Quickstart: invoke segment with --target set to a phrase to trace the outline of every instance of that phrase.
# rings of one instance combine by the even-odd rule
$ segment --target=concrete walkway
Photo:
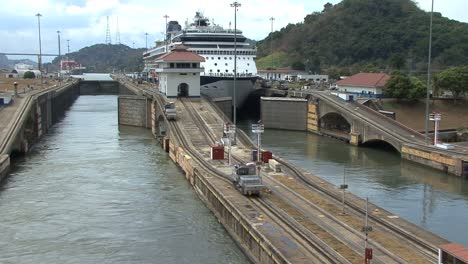
[[[21,109],[23,109],[27,97],[32,95],[27,93],[26,95],[21,95],[14,97],[13,101],[10,105],[6,106],[0,108],[0,146],[2,146],[6,143],[4,142],[9,132],[12,127],[13,123],[16,118],[20,113]]]

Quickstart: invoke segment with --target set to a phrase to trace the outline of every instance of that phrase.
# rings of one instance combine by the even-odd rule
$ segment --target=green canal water
[[[187,263],[248,263],[247,259],[216,219],[195,194],[181,172],[153,138],[149,130],[117,126],[117,96],[81,96],[66,114],[63,120],[54,126],[51,132],[43,137],[41,141],[28,156],[16,162],[14,169],[0,188],[0,263]]]
[[[423,166],[406,160],[402,160],[397,152],[392,153],[381,149],[373,148],[355,147],[341,141],[304,132],[277,130],[266,130],[262,137],[262,147],[282,157],[320,177],[336,185],[342,184],[344,173],[349,187],[349,191],[363,198],[368,197],[370,201],[420,226],[449,240],[460,243],[468,247],[468,181]],[[242,127],[246,132],[249,122],[242,122]],[[252,139],[256,142],[256,136],[249,132]]]

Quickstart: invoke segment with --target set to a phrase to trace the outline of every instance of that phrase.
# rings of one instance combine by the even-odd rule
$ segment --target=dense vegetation
[[[422,81],[416,77],[410,77],[407,75],[398,71],[395,71],[385,86],[384,93],[386,96],[399,99],[405,99],[414,100],[422,98],[426,95],[426,85],[422,83]]]
[[[413,74],[417,74],[426,70],[429,32],[430,13],[422,11],[412,0],[344,0],[337,5],[325,4],[323,12],[316,12],[306,16],[303,23],[289,25],[279,31],[274,32],[263,40],[258,42],[258,66],[263,69],[285,67],[299,68],[303,67],[312,72],[329,72],[335,75],[344,75],[361,71],[375,72],[399,70]],[[432,54],[434,71],[441,71],[449,66],[468,65],[468,24],[455,21],[444,17],[439,13],[434,13]],[[273,40],[273,52],[270,48]]]
[[[458,67],[453,67],[445,70],[441,72],[434,77],[435,81],[434,85],[437,91],[445,90],[450,91],[455,99],[464,97],[468,92],[468,66],[462,66]]]
[[[26,71],[23,76],[24,79],[34,79],[36,77],[34,72],[30,71]]]
[[[83,48],[76,52],[68,54],[68,58],[73,59],[80,63],[86,67],[86,72],[108,72],[119,71],[132,72],[141,71],[143,68],[143,59],[142,55],[145,49],[133,49],[125,45],[119,45],[97,44],[92,46]],[[53,64],[58,65],[60,59],[56,58],[52,63]]]

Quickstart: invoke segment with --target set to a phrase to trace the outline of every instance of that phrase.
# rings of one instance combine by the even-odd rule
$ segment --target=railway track
[[[368,216],[372,223],[376,224],[384,230],[389,230],[388,234],[398,234],[398,236],[412,243],[412,248],[416,249],[421,254],[433,262],[437,261],[438,248],[426,241],[418,237],[379,217],[369,214]],[[335,204],[341,204],[342,200],[342,196],[338,193],[332,192],[322,187],[318,184],[312,181],[307,177],[292,164],[276,156],[273,157],[290,171],[295,176],[308,186],[312,191],[320,193],[334,200]],[[362,206],[353,202],[346,201],[347,208],[352,210],[356,216],[363,218],[365,214],[365,211]]]
[[[251,202],[257,206],[262,211],[269,215],[272,220],[279,225],[284,227],[291,236],[296,238],[299,243],[312,255],[316,257],[322,263],[350,263],[346,259],[317,237],[313,233],[302,226],[298,223],[290,216],[272,204],[260,198],[250,198]],[[215,168],[207,161],[206,161],[198,151],[194,149],[190,141],[186,139],[179,125],[175,122],[170,122],[171,129],[174,129],[177,138],[184,148],[192,157],[196,159],[206,173],[219,179],[231,185],[230,175],[227,174]],[[180,101],[189,114],[192,119],[206,135],[205,138],[208,143],[214,143],[216,139],[212,132],[207,126],[202,117],[198,115],[191,101],[182,98]],[[235,158],[239,161],[242,161],[238,158]]]
[[[250,198],[251,202],[254,204],[264,212],[275,222],[279,225],[282,226],[287,233],[296,238],[295,240],[305,248],[322,263],[339,263],[348,264],[352,263],[338,253],[309,230],[303,226],[285,212],[272,203],[263,199],[255,198]]]
[[[388,234],[394,237],[396,232],[398,238],[402,238],[411,242],[410,247],[418,252],[432,262],[436,261],[437,249],[431,244],[409,233],[384,219],[381,219],[370,214],[371,223],[379,225],[379,229],[386,230]],[[278,208],[277,208],[264,199],[254,198],[250,200],[263,210],[268,210],[270,214],[277,217],[277,219],[283,219],[291,229],[298,233],[295,235],[303,241],[311,235],[296,221]],[[313,191],[321,194],[332,199],[336,204],[341,203],[341,195],[327,190],[323,188],[309,179],[300,171],[291,164],[275,156],[275,158],[297,178],[301,180],[309,188]],[[231,183],[228,175],[216,169],[213,172],[213,167],[204,159],[200,158],[201,154],[197,150],[193,150],[190,142],[186,140],[177,124],[172,124],[174,130],[178,132],[178,136],[179,140],[184,142],[183,144],[189,153],[198,160],[206,172],[221,179],[227,183]],[[193,106],[192,102],[186,99],[181,99],[182,104],[193,121],[203,132],[205,138],[204,143],[210,144],[216,141],[212,131],[208,128],[202,117],[197,113],[197,109]],[[363,217],[365,212],[362,208],[362,204],[348,201],[346,205],[356,217]],[[245,146],[254,146],[249,137],[241,130],[238,130],[238,137]],[[370,241],[372,247],[373,247],[389,256],[393,254],[377,243]],[[314,240],[314,243],[308,242],[310,247],[315,248],[325,243],[321,240]],[[391,260],[397,263],[404,263],[406,261],[396,256],[391,257]],[[326,255],[329,250],[322,249],[322,254]],[[338,260],[341,256],[334,256],[336,262],[343,262]],[[385,263],[385,261],[376,259],[376,262]],[[354,229],[349,232],[360,232]],[[237,157],[233,157],[237,160],[243,162]],[[301,199],[306,199],[302,196]]]
[[[438,251],[437,247],[426,241],[404,230],[392,223],[369,213],[369,217],[373,224],[377,224],[383,232],[392,237],[399,239],[403,238],[412,243],[408,246],[418,252],[423,256],[432,262],[437,261],[437,257]],[[341,193],[330,192],[318,184],[312,181],[293,165],[290,163],[276,156],[273,157],[277,160],[292,173],[292,175],[299,179],[309,187],[311,191],[320,193],[327,197],[332,199],[337,207],[341,206],[342,198]],[[357,218],[364,218],[365,212],[361,204],[358,204],[347,200],[346,205]],[[237,134],[239,139],[242,141],[245,146],[253,147],[254,145],[245,132],[239,129]],[[390,252],[377,243],[371,243],[371,245],[383,252],[390,253]],[[392,259],[398,263],[405,262],[401,258],[395,257]],[[350,230],[350,227],[345,227],[350,231],[355,233],[356,229]],[[303,196],[299,199],[306,200]]]

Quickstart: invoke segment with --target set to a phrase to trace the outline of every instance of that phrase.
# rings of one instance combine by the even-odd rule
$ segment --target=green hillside
[[[97,44],[92,46],[83,48],[76,52],[71,53],[67,55],[71,60],[72,58],[86,67],[86,72],[106,72],[119,71],[132,72],[141,71],[143,68],[143,62],[142,55],[145,49],[133,49],[125,45],[120,44],[120,45]],[[59,59],[58,57],[52,63],[58,66]]]
[[[425,71],[427,62],[430,13],[423,11],[412,0],[344,0],[340,3],[335,5],[327,4],[322,12],[316,12],[305,17],[304,23],[291,24],[258,42],[258,64],[260,69],[284,67],[303,68],[315,72],[323,72],[330,68],[336,71],[335,65],[342,71],[352,73],[362,71],[385,71],[389,72],[394,69],[416,73]],[[468,24],[444,18],[440,13],[434,13],[433,32],[433,54],[434,70],[438,71],[449,66],[462,65],[468,64]],[[273,57],[287,57],[288,59],[279,61],[272,58],[270,45],[273,40]]]

